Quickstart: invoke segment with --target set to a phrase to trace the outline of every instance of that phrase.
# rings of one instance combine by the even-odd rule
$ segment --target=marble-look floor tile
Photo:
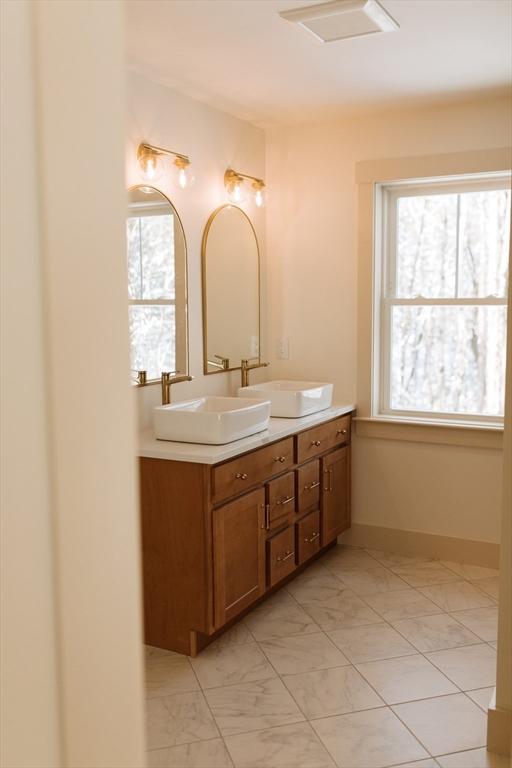
[[[375,563],[371,568],[360,568],[356,570],[344,570],[343,573],[339,573],[339,577],[344,585],[356,594],[364,595],[403,589],[407,586],[404,581],[387,569]]]
[[[465,626],[481,639],[486,641],[493,642],[497,640],[498,618],[498,607],[490,607],[488,608],[481,608],[464,611],[459,611],[452,614],[454,618]]]
[[[309,570],[289,583],[286,588],[296,601],[301,604],[305,604],[313,602],[322,602],[331,598],[340,596],[347,588],[335,575],[323,568],[323,572],[310,576]]]
[[[364,603],[360,598],[350,591],[346,590],[338,596],[318,603],[312,602],[303,605],[305,609],[319,627],[327,631],[333,630],[347,626],[358,626],[381,622],[379,615]]]
[[[248,614],[245,620],[248,627],[254,638],[259,641],[277,637],[284,637],[318,632],[319,628],[307,613],[288,595],[293,604],[265,604]]]
[[[472,583],[476,588],[488,595],[494,599],[499,601],[499,577],[498,576],[479,580],[473,580]]]
[[[315,670],[332,668],[349,664],[348,660],[345,656],[324,633],[317,633],[300,636],[295,636],[284,638],[277,638],[260,642],[261,648],[278,674],[290,674]]]
[[[433,562],[430,558],[418,556],[411,556],[390,552],[368,549],[367,552],[379,562],[391,570],[404,565],[413,565],[428,562]]]
[[[357,663],[416,654],[416,650],[404,637],[387,624],[381,623],[362,627],[349,627],[329,632],[329,636],[335,644],[347,657],[353,663]]]
[[[452,681],[463,690],[468,690],[495,685],[496,679],[496,652],[486,644],[479,644],[425,654],[427,658]]]
[[[457,574],[462,578],[468,580],[474,580],[494,577],[498,576],[499,572],[497,569],[490,568],[467,564],[464,564],[451,561],[442,561],[442,564]]]
[[[365,596],[365,602],[369,604],[381,617],[388,621],[392,622],[407,618],[439,613],[439,609],[437,605],[414,589],[411,588],[394,592]]]
[[[481,749],[471,750],[443,756],[438,758],[438,762],[441,768],[510,768],[510,758],[487,752],[486,747]]]
[[[331,550],[321,560],[322,565],[333,574],[340,577],[346,571],[352,571],[360,569],[370,569],[379,566],[379,563],[372,557],[362,550],[348,550],[344,552],[336,550]]]
[[[205,692],[205,696],[219,728],[223,736],[264,729],[270,727],[304,721],[304,716],[283,683],[278,677],[270,680],[253,683],[246,683],[211,689]]]
[[[192,691],[200,689],[196,676],[193,671],[188,658],[184,655],[171,655],[153,656],[145,662],[145,690],[147,698],[153,698],[174,693]]]
[[[283,680],[308,719],[321,718],[384,706],[384,702],[352,666],[284,676]]]
[[[461,581],[443,584],[433,585],[419,588],[420,592],[439,606],[442,610],[447,612],[493,606],[494,604],[491,599],[485,596],[468,582]]]
[[[206,648],[195,658],[191,659],[191,663],[201,685],[204,689],[243,682],[253,682],[268,679],[277,675],[256,643],[236,645],[213,645]]]
[[[202,693],[198,692],[190,692],[146,700],[147,745],[150,750],[209,739],[219,736],[218,730]]]
[[[422,652],[434,651],[479,643],[479,638],[448,614],[444,613],[414,618],[393,622],[393,626],[413,644],[416,648]]]
[[[233,764],[221,738],[217,738],[206,741],[196,742],[174,747],[155,750],[147,753],[147,762],[148,768],[232,768]]]
[[[495,690],[494,686],[490,686],[474,690],[466,691],[466,695],[468,695],[483,711],[487,713],[490,702]]]
[[[427,561],[418,563],[398,564],[392,569],[394,573],[400,576],[409,586],[416,587],[439,583],[445,583],[460,580],[458,575],[446,568],[440,563],[436,561]]]
[[[148,645],[144,645],[144,655],[146,660],[168,656],[181,656],[181,654],[171,651]]]
[[[238,622],[228,630],[218,637],[214,642],[217,645],[236,645],[250,643],[254,642],[254,639],[244,621],[243,620]]]
[[[480,747],[486,744],[486,718],[481,709],[463,694],[457,694],[397,705],[391,708],[425,746],[433,756]]]
[[[336,761],[338,768],[383,768],[397,762],[412,761],[428,757],[428,753],[393,713],[389,708],[380,708],[312,721],[312,726]]]
[[[254,732],[226,737],[225,741],[236,768],[334,768],[335,764],[308,722],[283,726]]]
[[[457,688],[450,681],[422,656],[418,655],[392,659],[369,662],[357,665],[357,668],[384,700],[388,704],[393,704],[459,692]]]
[[[424,760],[416,761],[409,763],[392,766],[391,768],[439,768],[439,763],[432,758]]]

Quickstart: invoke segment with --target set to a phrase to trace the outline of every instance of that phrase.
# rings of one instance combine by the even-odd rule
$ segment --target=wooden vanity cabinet
[[[307,566],[309,561],[334,543],[338,534],[350,527],[350,414],[325,422],[221,463],[212,465],[153,458],[140,458],[141,523],[145,629],[145,639],[148,644],[194,656],[224,629],[276,587]]]

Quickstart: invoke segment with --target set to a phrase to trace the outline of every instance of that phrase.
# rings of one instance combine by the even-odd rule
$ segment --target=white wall
[[[224,172],[229,167],[259,177],[265,176],[265,136],[261,129],[155,83],[135,73],[129,73],[127,86],[128,94],[128,139],[126,147],[126,184],[130,186],[141,183],[136,157],[137,146],[142,141],[190,155],[196,181],[193,187],[184,191],[173,185],[172,174],[168,173],[156,184],[173,202],[182,220],[188,249],[190,361],[190,372],[195,381],[172,386],[172,400],[181,400],[200,394],[232,394],[240,379],[240,372],[224,373],[203,377],[202,310],[201,285],[201,242],[204,228],[210,215],[218,206],[229,202],[224,187]],[[242,205],[254,225],[260,246],[262,278],[262,307],[266,304],[265,209],[258,209],[252,202],[248,201]],[[137,391],[141,428],[150,424],[151,407],[160,402],[160,387],[148,386]],[[266,313],[262,312],[262,356],[266,355]],[[255,381],[264,374],[257,371],[251,375]]]
[[[273,199],[267,210],[267,229],[269,349],[273,364],[272,375],[334,381],[336,400],[350,403],[362,397],[357,385],[357,194],[354,165],[363,160],[424,155],[501,147],[511,144],[512,124],[510,101],[501,99],[378,114],[328,124],[269,129],[268,134],[266,176]],[[497,450],[422,444],[356,437],[354,444],[353,522],[493,542],[499,541],[499,504],[501,484],[501,452]],[[273,357],[277,336],[290,337],[290,360],[277,362]]]

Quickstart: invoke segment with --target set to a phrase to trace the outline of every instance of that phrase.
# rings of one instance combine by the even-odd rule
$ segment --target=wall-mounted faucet
[[[229,358],[216,354],[212,356],[221,362],[216,362],[216,360],[212,360],[208,359],[207,361],[208,365],[218,368],[220,370],[229,370],[230,363]]]
[[[192,381],[193,377],[189,375],[174,375],[178,372],[162,372],[161,377],[162,405],[167,405],[171,403],[171,385],[187,381]]]
[[[266,362],[262,363],[258,361],[257,363],[250,364],[249,360],[245,359],[241,359],[241,386],[244,387],[249,386],[249,371],[269,366],[269,363]]]

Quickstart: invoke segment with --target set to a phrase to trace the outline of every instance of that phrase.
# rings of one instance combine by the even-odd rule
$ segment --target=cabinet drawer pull
[[[321,443],[321,441],[319,440],[315,440],[311,442],[311,447],[319,447]]]
[[[293,551],[286,551],[283,556],[278,556],[277,559],[278,562],[284,562],[294,555],[296,553]]]
[[[237,473],[235,476],[236,479],[246,480],[248,476],[247,473]]]
[[[304,543],[310,543],[314,541],[320,537],[320,533],[318,532],[313,532],[310,538],[306,537],[304,539]]]
[[[286,461],[286,457],[284,456],[276,456],[273,458],[274,462],[278,462],[283,463]]]
[[[347,429],[338,429],[336,433],[337,437],[339,435],[345,435],[349,432],[348,431]]]
[[[293,496],[288,496],[281,499],[276,502],[277,505],[284,505],[289,503],[295,500],[295,497]]]
[[[315,481],[309,483],[304,486],[304,490],[307,491],[311,490],[319,486],[320,484],[320,482],[319,481]]]
[[[328,492],[332,492],[333,488],[332,483],[332,474],[333,470],[331,469],[326,469],[328,470],[324,470],[324,473],[328,475],[328,486],[324,487],[324,491]]]

